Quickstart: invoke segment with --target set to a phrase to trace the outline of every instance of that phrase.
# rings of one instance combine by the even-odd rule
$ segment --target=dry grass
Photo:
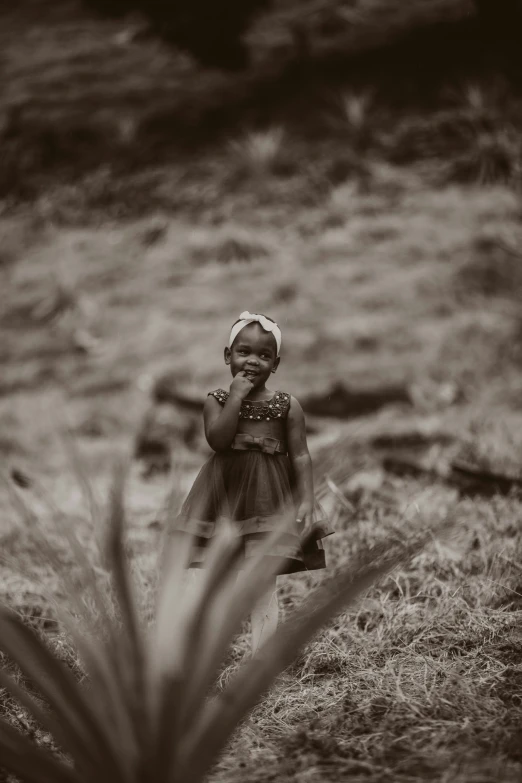
[[[341,774],[360,781],[394,780],[409,782],[417,779],[475,781],[480,770],[484,780],[518,781],[522,762],[517,742],[521,717],[518,699],[522,642],[519,630],[521,609],[520,596],[521,508],[518,501],[500,498],[487,502],[453,500],[447,510],[457,532],[447,543],[435,543],[408,566],[372,590],[357,608],[344,614],[308,646],[238,732],[210,779],[218,781],[285,779],[334,781]],[[340,516],[336,538],[327,543],[332,570],[343,572],[348,561],[388,548],[394,539],[408,540],[427,524],[438,524],[441,496],[436,487],[402,482],[394,486],[398,498],[409,496],[409,516],[385,509],[382,502],[366,501],[352,517]],[[150,558],[154,532],[144,535],[137,519],[130,543],[145,613],[153,595],[155,559]],[[321,579],[316,575],[284,578],[280,588],[284,614],[289,614]],[[3,714],[44,746],[50,742],[9,699],[3,701]],[[221,676],[221,688],[231,682],[248,647],[247,627],[231,649],[229,661]],[[81,672],[75,653],[64,636],[53,637],[52,647],[76,674]],[[23,550],[30,562],[44,561],[20,539],[8,547],[20,565]],[[27,607],[19,606],[22,616],[29,620]]]
[[[309,648],[242,728],[215,771],[212,780],[339,780],[339,776],[362,781],[455,780],[464,783],[490,780],[519,781],[522,766],[519,752],[520,637],[520,505],[514,499],[487,503],[469,501],[450,507],[462,536],[456,547],[436,549],[370,595],[357,612],[344,615]],[[78,429],[88,416],[112,417],[113,435],[79,436],[91,470],[102,486],[108,457],[132,429],[142,402],[128,393],[138,375],[177,365],[182,383],[190,382],[199,393],[220,375],[217,351],[208,346],[208,333],[218,329],[224,313],[233,309],[232,294],[242,301],[249,295],[243,268],[230,267],[227,290],[222,288],[212,260],[200,268],[208,270],[200,278],[196,268],[178,268],[177,295],[159,290],[167,270],[172,274],[172,247],[169,235],[141,267],[158,283],[139,275],[134,281],[119,272],[109,289],[93,293],[105,315],[106,358],[75,357],[69,366],[72,380],[69,408]],[[308,281],[294,256],[295,283],[304,297],[284,307],[288,353],[281,387],[307,386],[311,369],[301,371],[301,355],[319,330],[312,385],[321,386],[335,372],[345,374],[353,361],[353,379],[384,379],[391,368],[389,323],[396,325],[398,345],[410,346],[397,353],[393,369],[403,378],[425,379],[424,371],[411,375],[409,350],[429,353],[431,371],[441,384],[449,378],[467,379],[466,392],[472,401],[480,396],[475,379],[488,376],[479,360],[487,350],[493,356],[504,339],[502,312],[487,319],[470,309],[465,322],[458,308],[449,315],[446,338],[451,347],[448,364],[440,362],[441,332],[422,315],[419,345],[404,343],[415,307],[402,291],[412,310],[398,318],[394,301],[400,300],[403,254],[395,247],[393,270],[399,276],[390,302],[383,281],[392,282],[388,256],[367,278],[351,283],[349,295],[338,287],[343,270],[331,236],[321,248],[322,282],[331,279],[323,304],[312,306],[317,294],[316,259],[302,258]],[[23,367],[10,365],[9,374],[18,389],[16,398],[3,399],[2,409],[18,413],[8,432],[14,444],[27,441],[26,459],[37,475],[42,471],[68,513],[74,511],[77,525],[79,501],[41,412],[54,404],[44,387],[33,388],[42,359],[25,357]],[[54,588],[53,576],[43,566],[40,553],[20,535],[3,541],[3,553],[11,553],[15,568],[3,568],[3,598],[39,626],[49,608],[41,587]],[[381,542],[399,517],[397,510],[387,511],[383,499],[366,497],[354,518],[347,518],[327,547],[332,568],[343,569],[350,555]],[[133,526],[131,549],[146,597],[157,540],[145,527],[167,487],[160,479],[149,486],[135,477],[130,491]],[[506,465],[511,449],[501,428],[485,435],[481,430],[474,442],[489,459],[489,466]],[[393,488],[399,503],[417,504],[429,517],[442,502],[436,492],[426,509],[422,507],[423,487],[399,481]],[[285,612],[302,603],[316,577],[289,578],[281,588]],[[344,370],[341,360],[332,366],[344,338],[331,334],[333,305],[338,320],[350,302],[346,333],[352,342]],[[268,289],[261,297],[266,310],[279,276],[266,259],[247,268]],[[9,719],[44,745],[49,743],[10,700],[2,703]],[[223,681],[230,679],[248,646],[247,628],[234,647]],[[431,265],[422,287],[425,314],[440,283]],[[78,664],[68,644],[59,636],[54,643],[74,671]],[[349,475],[354,460],[349,446],[337,462]],[[23,329],[15,339],[22,352],[35,350]],[[155,312],[151,335],[141,334],[145,315]],[[122,322],[127,330],[126,349],[116,346]],[[133,264],[130,237],[121,252],[127,264]],[[429,196],[435,226],[441,202]],[[43,331],[41,345],[54,345],[55,335]],[[368,354],[368,336],[384,347]],[[114,268],[118,269],[117,243],[109,250]],[[412,238],[404,232],[399,246],[405,253]],[[188,455],[186,467],[198,465],[203,456]],[[497,411],[511,426],[512,411]],[[442,417],[459,414],[442,404]],[[45,530],[51,522],[43,513],[38,521]],[[48,360],[63,368],[63,358],[50,356]],[[380,240],[369,239],[377,257]],[[87,273],[80,286],[94,286]],[[108,257],[97,262],[110,272]],[[2,513],[9,530],[12,513]],[[379,299],[383,321],[375,316]],[[45,453],[45,466],[34,466]],[[20,568],[31,576],[15,577]],[[193,338],[190,353],[182,349]],[[447,211],[443,220],[451,234]],[[218,290],[225,301],[214,301]],[[109,369],[115,360],[119,371]]]
[[[190,538],[167,534],[153,568],[132,571],[126,549],[126,520],[121,469],[111,490],[105,547],[96,541],[96,529],[84,542],[57,509],[50,508],[55,542],[41,526],[39,518],[14,490],[9,493],[26,526],[26,537],[40,552],[38,560],[52,567],[66,595],[50,597],[46,619],[38,625],[40,633],[29,632],[27,624],[44,619],[20,615],[3,605],[0,612],[1,648],[7,663],[0,672],[1,687],[10,697],[3,700],[4,720],[0,720],[0,744],[5,767],[29,782],[61,780],[67,782],[139,779],[145,766],[154,781],[181,779],[195,783],[205,778],[237,729],[277,677],[311,638],[346,605],[354,604],[367,588],[421,550],[434,532],[404,529],[384,546],[363,549],[323,590],[315,591],[301,608],[232,676],[222,674],[217,688],[215,680],[245,618],[273,579],[262,552],[246,565],[239,583],[235,572],[243,551],[232,528],[221,530],[209,548],[207,568],[199,581],[187,591],[186,568],[192,556]],[[70,665],[63,666],[63,644],[50,649],[42,636],[63,627]],[[67,762],[42,751],[42,729],[57,743]],[[76,475],[89,500],[92,490],[84,472]],[[266,553],[286,534],[281,528],[266,543]],[[94,528],[100,521],[96,508],[90,513]],[[81,464],[75,451],[69,451],[78,472]],[[9,710],[19,711],[14,722]],[[64,549],[69,555],[70,563],[63,560]]]

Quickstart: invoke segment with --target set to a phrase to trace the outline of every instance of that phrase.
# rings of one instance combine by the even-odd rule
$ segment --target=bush
[[[280,169],[284,160],[283,155],[284,130],[280,127],[273,127],[263,131],[251,132],[239,140],[231,141],[229,147],[238,175],[249,176],[254,178],[261,179],[276,173]]]
[[[513,248],[500,237],[484,234],[476,239],[473,245],[471,255],[467,261],[456,270],[454,279],[456,292],[461,297],[483,297],[489,299],[495,297],[511,299],[518,303],[522,297],[522,256],[517,249]]]
[[[512,126],[488,130],[474,130],[470,135],[470,142],[468,148],[447,166],[445,180],[463,183],[477,183],[483,185],[499,184],[514,185],[521,183],[522,169],[522,143],[519,131]]]
[[[344,92],[339,96],[337,116],[332,119],[332,124],[335,129],[345,136],[348,144],[354,152],[361,153],[367,151],[374,141],[375,127],[372,122],[371,113],[373,102],[373,96],[370,90]]]

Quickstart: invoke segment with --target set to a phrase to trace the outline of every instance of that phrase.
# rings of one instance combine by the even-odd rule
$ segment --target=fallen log
[[[425,449],[435,444],[444,445],[451,445],[454,441],[454,437],[448,433],[438,432],[427,434],[417,431],[405,431],[407,432],[387,433],[379,434],[370,439],[369,443],[373,448],[382,450],[387,449],[393,450],[404,449]]]
[[[402,386],[390,386],[367,389],[352,390],[340,382],[336,382],[326,391],[318,394],[305,397],[300,401],[305,412],[312,415],[333,418],[348,419],[371,414],[386,406],[393,404],[406,404],[411,405],[411,399],[408,389]]]
[[[498,494],[503,495],[507,495],[516,492],[522,494],[522,478],[494,473],[485,469],[481,469],[462,460],[454,460],[451,464],[451,472],[450,477],[463,491],[470,495],[480,495],[486,497],[490,497]]]
[[[382,459],[382,466],[386,471],[402,477],[407,476],[417,478],[428,477],[447,484],[455,488],[462,497],[484,497],[489,498],[499,494],[504,496],[514,493],[522,495],[522,478],[494,473],[474,466],[461,460],[453,460],[450,464],[450,471],[446,473],[430,468],[415,460],[388,455]]]
[[[423,465],[416,461],[389,455],[382,459],[382,465],[384,470],[388,472],[401,477],[408,476],[414,477],[431,476],[439,480],[445,479],[440,473]]]
[[[200,414],[203,409],[205,398],[197,396],[191,396],[179,389],[179,378],[174,374],[166,373],[157,378],[154,383],[151,394],[153,402],[157,405],[165,404],[169,404],[184,411],[196,414]]]
[[[186,412],[171,404],[153,404],[145,414],[135,437],[134,450],[134,458],[142,462],[144,466],[143,477],[150,477],[158,473],[169,473],[172,463],[172,451],[177,445],[182,444],[189,448],[194,447],[199,429],[199,418]]]

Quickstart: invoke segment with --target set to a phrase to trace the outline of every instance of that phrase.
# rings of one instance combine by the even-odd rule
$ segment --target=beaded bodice
[[[284,419],[287,417],[291,398],[289,394],[280,391],[276,391],[271,399],[265,401],[243,400],[240,407],[239,418],[257,420]],[[222,389],[218,389],[208,393],[216,398],[221,405],[224,405],[230,393]]]

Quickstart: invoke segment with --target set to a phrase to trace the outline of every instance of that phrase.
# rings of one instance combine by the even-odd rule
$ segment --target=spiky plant
[[[359,92],[350,92],[344,93],[341,97],[341,104],[343,117],[350,130],[354,132],[360,132],[364,129],[368,122],[368,114],[372,101],[373,97],[370,91],[366,90]]]
[[[522,145],[517,131],[509,126],[487,129],[473,128],[469,134],[470,143],[467,150],[449,165],[448,179],[466,182],[476,182],[482,185],[489,185],[497,183],[510,184],[520,184],[522,172]]]
[[[280,160],[284,138],[284,130],[280,127],[273,127],[266,130],[248,133],[243,139],[231,141],[229,147],[235,159],[237,167],[242,171],[255,177],[263,177],[272,173]]]
[[[346,138],[354,152],[359,153],[364,152],[372,144],[375,135],[374,128],[371,122],[370,116],[374,101],[374,94],[369,90],[343,92],[334,98],[335,112],[331,119],[333,127]]]
[[[0,765],[27,783],[197,783],[204,778],[237,727],[281,671],[293,660],[299,650],[321,627],[385,573],[420,549],[419,541],[372,562],[352,563],[268,640],[258,655],[243,665],[221,693],[211,695],[226,653],[241,624],[272,578],[262,553],[248,565],[240,584],[236,577],[242,549],[232,530],[224,528],[208,551],[208,566],[195,589],[184,593],[184,581],[192,545],[189,536],[171,535],[162,557],[154,623],[145,628],[138,609],[139,597],[131,575],[124,544],[123,480],[119,478],[112,486],[107,564],[115,602],[107,601],[105,581],[101,587],[85,565],[84,581],[93,596],[88,605],[72,593],[65,622],[88,676],[88,688],[82,686],[42,640],[6,607],[0,607],[0,648],[42,695],[46,708],[5,671],[0,670],[0,687],[5,688],[46,732],[51,734],[63,753],[63,760],[51,755],[0,718]],[[267,542],[265,553],[284,533],[284,529]],[[79,549],[77,559],[84,559]]]

